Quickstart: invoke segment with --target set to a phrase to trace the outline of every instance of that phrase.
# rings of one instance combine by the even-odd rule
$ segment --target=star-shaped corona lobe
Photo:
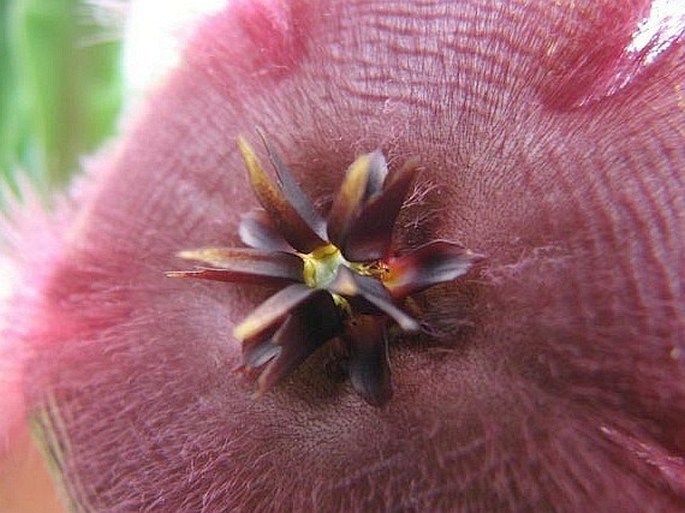
[[[240,137],[239,145],[252,188],[261,206],[243,216],[239,229],[241,241],[255,249],[231,248],[211,248],[181,251],[179,257],[203,263],[203,267],[188,271],[167,271],[168,277],[204,279],[237,283],[282,284],[283,288],[257,307],[234,330],[233,334],[242,343],[243,371],[259,371],[259,390],[262,394],[289,374],[324,344],[338,338],[349,356],[349,375],[354,388],[370,405],[384,405],[392,395],[388,360],[388,326],[394,323],[407,332],[419,331],[419,323],[397,305],[409,295],[465,275],[482,257],[456,244],[444,241],[433,241],[399,257],[390,251],[397,216],[419,168],[415,162],[410,162],[394,173],[389,173],[387,162],[380,151],[359,156],[348,169],[328,215],[323,218],[300,188],[281,156],[259,131],[277,176],[277,183],[270,178],[250,145]]]

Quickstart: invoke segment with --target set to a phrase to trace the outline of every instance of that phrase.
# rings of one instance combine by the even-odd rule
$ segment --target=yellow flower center
[[[339,266],[343,265],[347,267],[353,268],[351,264],[343,256],[339,248],[332,244],[320,247],[308,254],[302,254],[298,255],[303,259],[304,264],[303,277],[305,284],[313,288],[320,288],[324,289],[335,279]]]
[[[369,276],[373,276],[383,280],[389,271],[386,265],[382,261],[368,262],[351,262],[345,259],[338,247],[332,244],[320,247],[308,254],[304,254],[298,253],[304,262],[303,279],[306,285],[313,288],[320,288],[325,289],[334,280],[341,265],[349,268],[362,275]]]

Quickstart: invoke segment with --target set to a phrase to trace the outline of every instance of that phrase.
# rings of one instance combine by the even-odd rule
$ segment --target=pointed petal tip
[[[384,323],[374,316],[368,315],[361,315],[354,318],[348,323],[345,335],[350,351],[349,377],[353,388],[358,395],[371,406],[380,407],[386,404],[392,396],[392,387],[387,348],[388,341]]]
[[[382,190],[368,198],[359,209],[355,218],[350,221],[345,239],[341,249],[346,258],[355,261],[377,260],[386,257],[392,247],[392,237],[399,213],[415,179],[418,169],[418,165],[405,163],[401,169],[388,175],[383,184]]]
[[[276,382],[270,382],[268,374],[265,372],[261,374],[257,380],[257,386],[253,396],[257,399],[261,399],[275,386]]]
[[[260,176],[264,174],[254,149],[247,140],[247,139],[240,135],[237,139],[237,145],[245,166],[247,169],[253,189],[255,186],[255,182]]]
[[[411,170],[414,172],[420,172],[425,169],[420,160],[419,157],[411,157],[406,160],[402,167],[405,169]]]
[[[388,162],[381,148],[377,148],[377,149],[368,154],[368,167],[367,174],[373,183],[375,177],[381,184],[388,177]],[[378,191],[367,191],[373,193]]]
[[[256,329],[255,322],[249,322],[252,320],[249,318],[236,325],[233,330],[232,333],[235,338],[242,343],[246,341]]]
[[[282,349],[279,345],[274,344],[272,340],[268,340],[247,350],[243,349],[243,364],[248,369],[259,369],[278,357],[282,353]]]
[[[195,250],[183,250],[176,253],[175,256],[182,259],[187,260],[198,260],[198,258],[196,258],[198,252]]]
[[[461,256],[466,263],[465,269],[463,275],[464,275],[471,271],[475,267],[483,262],[487,260],[487,256],[483,254],[474,252],[467,249]]]
[[[248,174],[250,185],[260,204],[267,212],[281,236],[295,249],[307,254],[317,247],[326,244],[325,235],[325,222],[299,187],[290,173],[283,164],[281,158],[275,154],[271,146],[267,146],[272,164],[275,168],[279,179],[277,184],[271,179],[263,168],[254,150],[242,136],[238,141],[239,150],[242,155]]]
[[[267,364],[264,370],[257,379],[257,387],[255,393],[257,397],[262,397],[270,391],[286,377],[291,372],[280,372],[280,364],[277,358]]]
[[[392,257],[390,265],[390,271],[383,279],[384,286],[394,298],[401,298],[424,290],[433,286],[460,278],[468,273],[479,263],[487,259],[486,255],[474,252],[459,244],[444,240],[435,240],[399,257]]]
[[[237,138],[237,144],[240,151],[244,159],[247,155],[254,156],[254,150],[245,137],[240,134]]]
[[[244,137],[240,136],[237,140],[237,144],[245,166],[247,170],[251,186],[258,198],[260,198],[260,192],[262,196],[268,192],[274,194],[271,190],[275,187],[262,167],[254,149]],[[261,198],[260,201],[265,198]]]
[[[166,277],[171,278],[189,278],[193,277],[196,273],[196,271],[165,271],[164,273]]]
[[[488,259],[487,255],[479,253],[472,252],[471,250],[467,250],[467,255],[471,260],[473,264],[479,263]]]
[[[185,260],[206,261],[210,257],[217,252],[217,249],[211,248],[203,248],[205,249],[184,250],[177,252],[176,255],[177,257]]]
[[[421,331],[421,325],[418,321],[406,314],[403,317],[393,318],[402,329],[403,331],[412,333]]]
[[[346,171],[342,182],[337,192],[327,218],[327,233],[329,240],[339,247],[343,246],[351,225],[364,204],[365,194],[371,166],[372,154],[364,154],[357,157]]]
[[[377,408],[381,408],[387,405],[393,395],[392,387],[390,383],[384,384],[368,383],[363,380],[351,378],[351,382],[352,386],[357,395],[364,401],[371,406]]]
[[[392,387],[390,387],[378,394],[364,393],[357,389],[355,389],[362,399],[371,406],[378,408],[381,408],[387,405],[393,395]]]

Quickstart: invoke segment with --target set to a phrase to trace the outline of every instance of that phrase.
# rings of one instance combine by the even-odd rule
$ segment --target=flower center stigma
[[[388,270],[386,265],[380,261],[370,262],[351,262],[346,259],[338,247],[330,243],[316,249],[309,254],[297,253],[303,261],[303,280],[306,285],[312,288],[325,289],[335,280],[340,266],[344,266],[361,275],[376,277],[382,280]],[[339,295],[331,292],[332,297],[337,305],[344,309],[348,309],[349,305],[346,299]]]
[[[303,277],[305,284],[310,287],[324,289],[333,282],[337,273],[339,267],[342,265],[353,269],[351,263],[344,258],[339,248],[332,244],[320,247],[308,254],[304,254],[298,253],[304,262]]]

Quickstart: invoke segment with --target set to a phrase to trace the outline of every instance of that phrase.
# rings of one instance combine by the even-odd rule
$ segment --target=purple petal
[[[379,150],[375,152],[358,157],[348,169],[335,199],[328,217],[328,237],[337,247],[343,247],[353,223],[368,200],[381,192],[381,186],[387,175],[387,165],[383,155]]]
[[[382,193],[369,201],[350,226],[348,235],[340,249],[344,256],[350,261],[365,261],[376,260],[386,257],[390,250],[394,226],[401,207],[419,168],[416,162],[410,161],[400,170],[389,175]]]
[[[286,196],[281,188],[275,185],[262,168],[253,149],[243,138],[239,138],[238,144],[248,171],[250,181],[253,190],[263,208],[267,211],[277,229],[291,246],[300,252],[309,253],[319,247],[327,244],[326,240],[316,233],[316,229],[309,224],[300,214],[297,209]]]
[[[243,368],[249,369],[262,367],[281,353],[281,348],[275,345],[271,340],[267,340],[267,341],[244,350],[243,359]]]
[[[312,301],[329,294],[325,291],[311,288],[303,284],[293,284],[281,290],[270,297],[249,314],[234,330],[234,336],[239,340],[244,342],[262,338],[262,336],[277,327],[281,322],[299,306],[308,301]]]
[[[477,262],[481,261],[484,257],[456,244],[446,241],[441,240],[428,243],[405,255],[389,260],[390,271],[384,278],[383,283],[394,297],[403,297],[420,291],[440,283],[450,281],[466,274]]]
[[[281,380],[293,371],[324,343],[337,335],[340,331],[340,327],[338,310],[330,294],[327,293],[319,299],[308,303],[288,318],[278,330],[269,344],[279,349],[278,354],[270,362],[259,378],[258,383],[260,393],[266,392]]]
[[[291,247],[278,231],[267,212],[261,208],[255,208],[242,216],[239,228],[239,234],[242,242],[251,247],[258,249],[270,251],[292,251]]]
[[[371,315],[358,315],[347,321],[344,337],[350,347],[350,356],[349,373],[352,385],[359,395],[370,404],[376,406],[382,406],[391,398],[392,393],[389,364],[387,354],[387,338],[383,320]]]
[[[322,216],[317,212],[310,200],[304,193],[285,164],[282,157],[269,141],[262,130],[258,129],[257,131],[263,142],[267,150],[271,162],[277,174],[280,185],[285,195],[304,221],[315,231],[317,235],[323,239],[326,239],[326,222]]]
[[[377,279],[355,273],[347,267],[341,266],[334,280],[328,287],[329,290],[345,297],[361,297],[376,308],[390,317],[405,331],[419,331],[419,325],[417,321],[394,305],[391,297],[386,289]]]
[[[183,251],[177,255],[182,258],[205,263],[211,266],[188,271],[173,271],[165,273],[168,277],[181,278],[193,278],[233,282],[261,284],[277,284],[285,282],[301,281],[303,276],[303,261],[294,254],[284,253],[269,253],[252,249],[242,248],[208,248],[206,249]]]

